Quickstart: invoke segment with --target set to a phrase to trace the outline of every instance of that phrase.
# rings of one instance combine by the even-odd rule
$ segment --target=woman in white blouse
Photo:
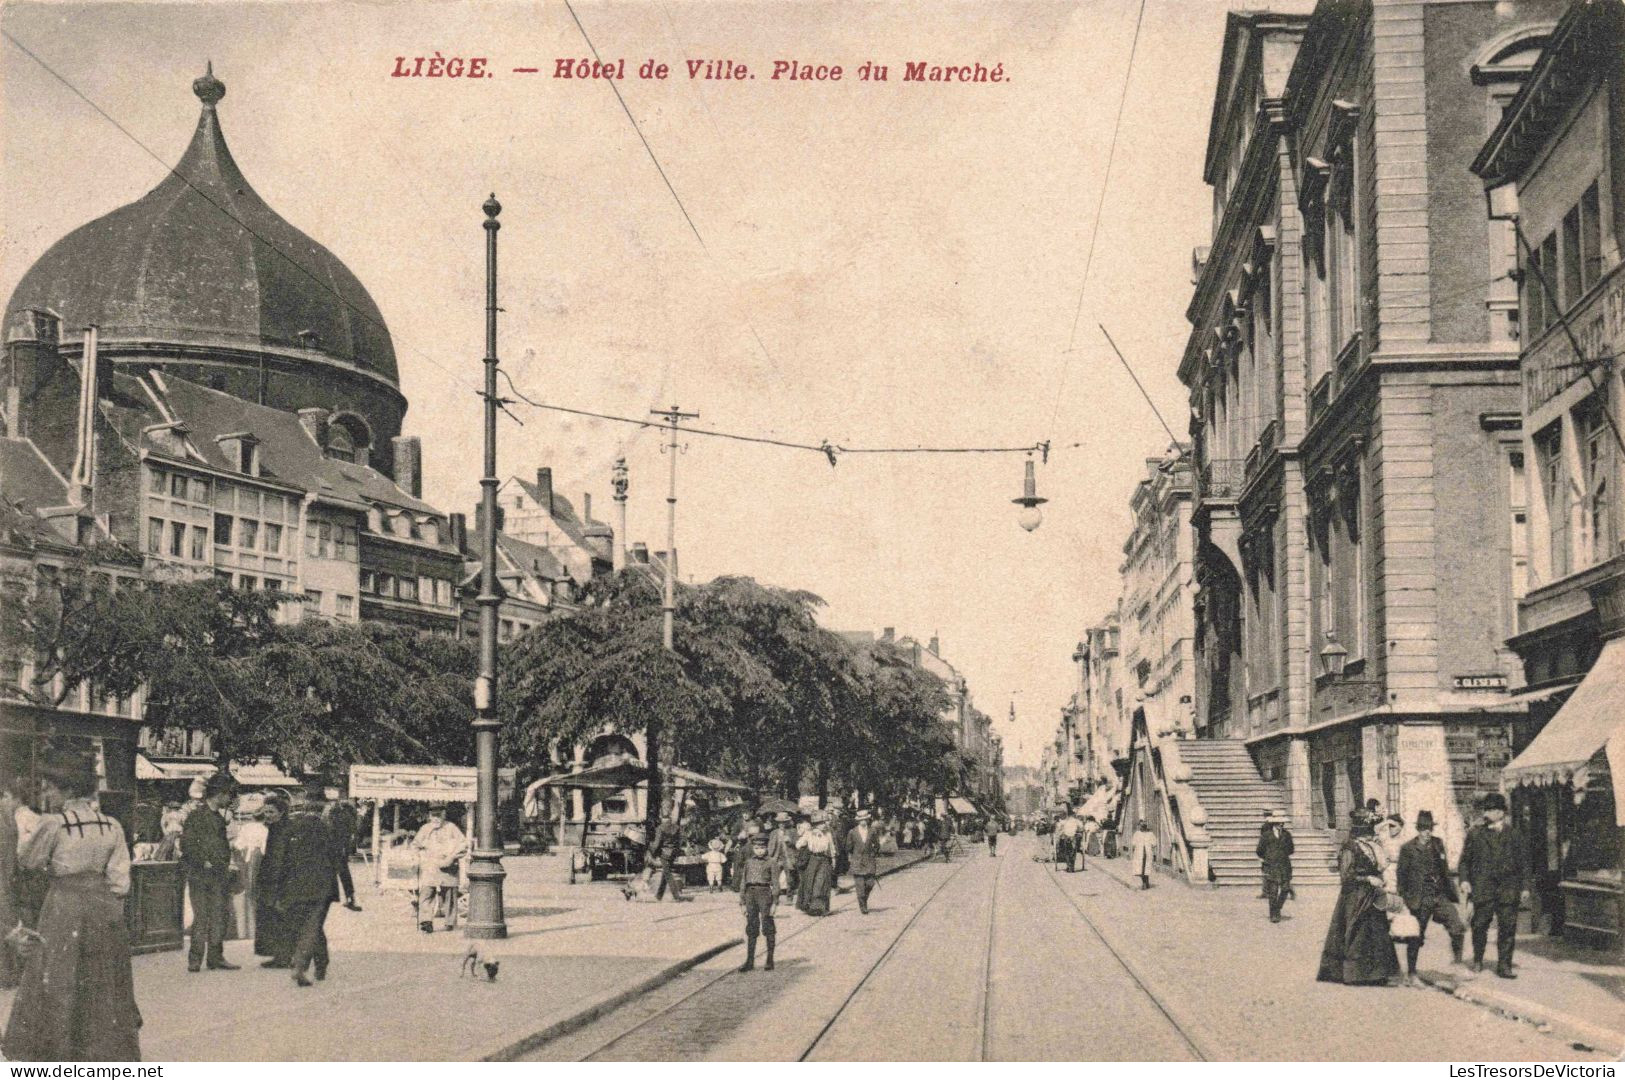
[[[130,887],[130,857],[121,825],[100,812],[93,801],[97,783],[93,767],[78,764],[51,771],[41,781],[45,805],[60,804],[60,811],[44,814],[18,859],[23,870],[44,870],[50,881],[37,926],[41,941],[29,957],[0,1050],[13,1061],[138,1061],[141,1017],[135,1002],[128,935],[122,902]]]

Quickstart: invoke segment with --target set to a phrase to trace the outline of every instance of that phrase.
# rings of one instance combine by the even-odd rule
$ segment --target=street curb
[[[573,1006],[537,1031],[506,1042],[490,1052],[476,1055],[475,1061],[513,1061],[547,1043],[579,1029],[635,999],[656,989],[706,961],[743,943],[743,937],[733,937],[670,965],[630,986],[607,992],[583,1005]]]
[[[546,1044],[585,1026],[640,997],[657,989],[703,963],[744,943],[743,936],[735,936],[667,966],[629,986],[606,992],[582,1005],[570,1006],[539,1029],[520,1037],[507,1039],[491,1050],[474,1055],[474,1061],[512,1061]],[[930,855],[921,854],[907,862],[900,862],[881,872],[877,877],[884,877],[928,860]]]
[[[1600,1026],[1566,1013],[1480,983],[1479,979],[1467,980],[1436,972],[1419,972],[1418,977],[1429,986],[1459,999],[1547,1029],[1554,1035],[1566,1041],[1583,1043],[1593,1048],[1617,1057],[1625,1055],[1625,1033]],[[1490,977],[1487,970],[1481,978]]]

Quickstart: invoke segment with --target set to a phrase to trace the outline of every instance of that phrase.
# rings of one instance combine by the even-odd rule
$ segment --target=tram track
[[[1051,883],[1095,938],[1106,950],[1150,1002],[1196,1058],[1201,1061],[1224,1060],[1225,1056],[1205,1044],[1207,1040],[1192,1033],[1176,1016],[1170,1005],[1134,965],[1123,956],[1085,911],[1075,896],[1062,886],[1058,874],[1050,863],[1046,875]]]
[[[574,1059],[579,1062],[614,1059],[607,1056],[617,1047],[667,1019],[689,1002],[740,973],[730,966],[701,978],[696,986],[630,1027]],[[796,1060],[806,1060],[875,972],[895,949],[909,929],[943,889],[960,875],[970,863],[969,859],[935,886],[876,961],[867,970],[857,986],[850,992],[835,1013],[800,1054]],[[815,919],[777,938],[778,947],[823,924],[821,919]],[[847,905],[842,911],[850,911],[853,905]]]
[[[862,978],[797,1060],[805,1061],[835,1026],[869,984],[874,976],[886,965],[915,923],[943,889],[973,863],[968,854],[965,863],[938,886],[900,930],[888,947],[865,972]],[[993,954],[997,909],[997,893],[1006,860],[999,860],[989,898],[986,943],[981,979],[978,989],[979,1004],[977,1008],[978,1024],[975,1061],[988,1061],[988,1033],[991,1027]]]

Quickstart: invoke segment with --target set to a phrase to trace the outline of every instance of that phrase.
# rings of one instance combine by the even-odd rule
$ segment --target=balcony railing
[[[1277,442],[1278,424],[1276,420],[1271,420],[1260,433],[1258,440],[1246,457],[1244,473],[1246,483],[1251,483],[1275,450]]]
[[[1351,383],[1360,363],[1363,353],[1361,346],[1362,334],[1356,330],[1338,353],[1334,365],[1337,375],[1337,389],[1339,393]]]
[[[1219,458],[1206,461],[1201,470],[1198,496],[1201,501],[1234,501],[1239,495],[1244,479],[1244,463],[1243,459]]]

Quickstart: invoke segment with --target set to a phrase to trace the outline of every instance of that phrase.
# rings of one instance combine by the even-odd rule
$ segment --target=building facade
[[[1513,810],[1531,840],[1541,910],[1575,939],[1619,948],[1625,926],[1621,889],[1625,827],[1625,723],[1620,720],[1625,691],[1625,525],[1619,493],[1625,483],[1625,450],[1620,421],[1625,395],[1617,359],[1625,348],[1625,2],[1606,0],[1573,5],[1556,28],[1524,86],[1509,104],[1474,165],[1490,190],[1491,213],[1514,232],[1520,258],[1522,413],[1521,455],[1525,489],[1511,493],[1527,507],[1527,561],[1512,646],[1522,667],[1529,718],[1513,728],[1514,758],[1502,777],[1513,790]]]
[[[1216,210],[1212,247],[1200,264],[1182,376],[1192,390],[1197,496],[1199,602],[1197,725],[1206,736],[1243,740],[1265,778],[1284,783],[1289,813],[1300,827],[1339,828],[1367,798],[1407,817],[1429,808],[1454,854],[1478,795],[1498,788],[1519,706],[1509,695],[1523,680],[1506,641],[1517,606],[1522,474],[1515,311],[1505,280],[1514,266],[1506,229],[1486,219],[1481,191],[1463,179],[1486,133],[1541,47],[1561,4],[1320,2],[1307,19],[1231,14],[1207,162]]]

